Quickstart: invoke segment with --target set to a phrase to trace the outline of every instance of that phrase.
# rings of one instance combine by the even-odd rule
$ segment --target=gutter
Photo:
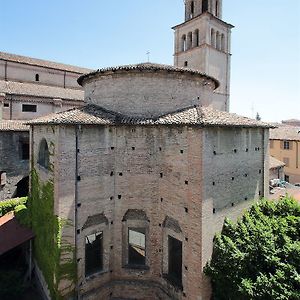
[[[74,222],[74,227],[75,233],[74,231],[75,243],[75,254],[74,252],[75,257],[76,271],[75,269],[76,274],[75,285],[75,298],[76,300],[80,299],[79,294],[78,273],[78,252],[77,247],[78,243],[78,239],[77,235],[78,235],[77,231],[78,223],[78,164],[79,160],[78,156],[79,150],[79,135],[80,125],[76,125],[75,128],[75,179],[75,201]]]

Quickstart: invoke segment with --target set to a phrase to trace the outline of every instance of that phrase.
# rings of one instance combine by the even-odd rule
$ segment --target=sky
[[[60,62],[95,69],[103,67],[143,62],[147,61],[147,51],[150,51],[150,61],[156,63],[173,64],[173,31],[171,27],[182,22],[184,18],[184,7],[183,0],[118,0],[114,1],[94,0],[0,0],[0,51]],[[230,111],[253,118],[258,112],[264,121],[273,121],[278,122],[285,119],[296,118],[300,119],[300,0],[223,0],[223,20],[235,26],[232,32],[231,101]]]

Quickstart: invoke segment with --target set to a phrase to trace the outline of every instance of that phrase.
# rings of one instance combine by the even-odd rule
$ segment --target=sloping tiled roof
[[[270,155],[269,168],[272,169],[283,167],[285,166],[285,163],[271,156]]]
[[[0,255],[1,255],[16,247],[21,245],[25,242],[30,240],[34,238],[34,233],[28,228],[21,226],[12,212],[0,217]]]
[[[47,86],[39,84],[21,83],[17,82],[7,81],[0,80],[0,93],[19,95],[32,96],[50,98],[59,98],[69,100],[79,100],[83,101],[84,97],[84,91],[75,89],[69,89],[57,87]]]
[[[194,75],[198,75],[206,78],[214,82],[215,86],[215,88],[219,87],[219,81],[212,77],[208,75],[197,70],[186,68],[182,68],[176,67],[169,65],[160,64],[152,63],[141,63],[139,64],[127,65],[111,67],[100,69],[97,70],[87,74],[83,75],[78,78],[78,82],[81,86],[85,79],[90,78],[98,74],[102,74],[120,71],[130,71],[134,70],[141,71],[162,71],[182,73],[188,73]]]
[[[107,110],[94,104],[88,104],[81,108],[76,108],[63,112],[57,113],[35,119],[27,123],[32,125],[53,124],[62,124],[69,125],[73,124],[98,125],[119,125],[123,124],[130,125],[188,125],[213,126],[225,126],[248,127],[260,127],[269,128],[274,126],[267,123],[259,122],[255,120],[229,113],[216,110],[206,107],[190,107],[165,114],[155,118],[133,117]]]
[[[270,139],[277,140],[291,140],[300,141],[300,127],[296,127],[285,125],[284,126],[280,126],[277,128],[270,130]]]
[[[0,52],[0,60],[4,60],[13,62],[22,63],[35,66],[47,67],[48,68],[72,72],[80,74],[91,72],[91,69],[84,68],[65,64],[50,61],[39,59],[24,56],[18,55],[2,52]]]
[[[0,131],[29,131],[29,126],[24,123],[27,121],[21,120],[4,120],[0,121]]]

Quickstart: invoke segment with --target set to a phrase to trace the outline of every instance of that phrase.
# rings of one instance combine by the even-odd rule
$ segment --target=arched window
[[[190,8],[190,18],[193,18],[194,14],[194,1],[191,1]]]
[[[39,74],[36,74],[35,77],[35,81],[37,81],[38,83],[39,79]]]
[[[215,16],[218,17],[219,17],[219,0],[216,0],[215,5]]]
[[[224,51],[225,51],[225,36],[223,33],[221,36],[221,50]]]
[[[184,35],[182,36],[181,45],[181,51],[186,51],[187,47],[186,46],[186,35]]]
[[[208,0],[203,0],[202,3],[202,13],[209,11],[208,10]]]
[[[42,139],[42,141],[40,143],[38,157],[38,164],[46,169],[49,169],[50,165],[50,163],[49,150],[48,145],[45,139]]]
[[[191,48],[192,48],[192,39],[193,41],[192,36],[193,35],[192,32],[190,32],[188,33],[187,44],[187,50]]]
[[[216,41],[215,30],[213,29],[211,29],[211,45],[212,47],[216,47]]]
[[[193,47],[198,47],[199,45],[199,31],[197,28],[194,32],[193,43]]]
[[[220,34],[217,30],[216,37],[216,46],[217,50],[220,50],[221,49],[220,46],[221,39]]]

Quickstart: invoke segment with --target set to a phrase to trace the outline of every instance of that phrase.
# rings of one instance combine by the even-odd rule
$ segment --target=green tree
[[[211,261],[206,266],[204,270],[205,274],[211,278],[213,290],[213,299],[219,299],[246,300],[251,299],[272,300],[276,299],[281,300],[300,300],[300,205],[294,200],[288,197],[286,197],[278,202],[268,201],[264,200],[259,203],[252,206],[236,224],[226,218],[221,234],[216,235],[214,241],[214,247]]]

